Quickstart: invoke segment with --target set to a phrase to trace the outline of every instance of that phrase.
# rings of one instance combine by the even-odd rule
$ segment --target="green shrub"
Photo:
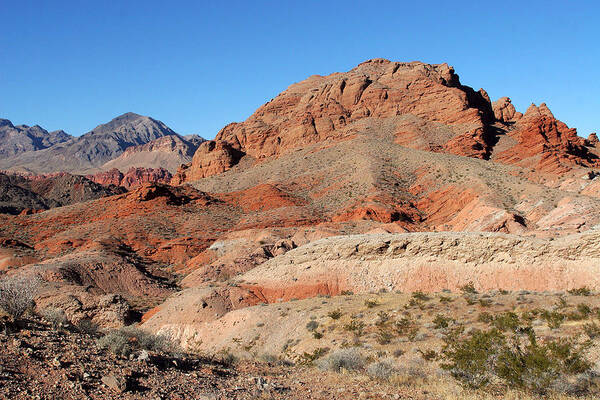
[[[488,324],[493,322],[494,321],[494,317],[488,312],[483,312],[479,314],[478,319],[479,322],[487,323]]]
[[[482,331],[476,330],[466,339],[460,340],[451,335],[447,337],[447,342],[443,350],[443,356],[448,363],[442,364],[443,368],[449,370],[452,375],[461,382],[466,385],[473,388],[479,388],[488,384],[492,376],[490,371],[492,370],[494,355],[505,345],[505,339],[501,332],[497,329],[493,329],[488,331]]]
[[[443,296],[442,294],[439,299],[440,303],[449,303],[453,301],[453,299],[452,298],[448,296]]]
[[[303,364],[308,365],[306,364],[311,364],[316,360],[324,356],[329,350],[329,348],[315,348],[312,353],[304,352],[301,357],[300,363]]]
[[[583,325],[583,329],[585,333],[590,339],[594,339],[598,337],[600,337],[600,326],[594,322],[592,322]]]
[[[390,319],[390,315],[386,312],[385,311],[381,311],[377,314],[378,318],[378,319],[375,324],[378,326],[382,326],[387,324],[388,323]]]
[[[354,318],[353,318],[345,325],[344,326],[344,330],[351,332],[352,332],[358,337],[362,336],[364,332],[365,324],[364,322]]]
[[[509,330],[514,331],[519,325],[519,319],[518,315],[513,312],[509,311],[498,315],[494,318],[493,325],[499,330],[504,332]]]
[[[78,322],[76,326],[79,331],[86,334],[93,336],[97,335],[98,333],[99,327],[89,319],[83,319]]]
[[[537,341],[534,332],[530,331],[527,337],[527,343],[523,346],[518,339],[513,340],[512,346],[507,346],[500,351],[495,367],[496,374],[510,386],[525,389],[535,393],[544,394],[557,380],[588,371],[592,365],[582,357],[584,352],[588,348],[588,344],[579,345],[570,340],[562,339],[541,344]]]
[[[476,331],[465,338],[459,338],[458,335],[448,337],[442,353],[445,361],[441,366],[450,371],[453,376],[465,385],[476,388],[486,387],[494,378],[500,379],[506,386],[518,388],[539,394],[544,394],[552,387],[564,386],[570,377],[589,372],[591,364],[583,357],[591,342],[579,344],[572,339],[553,340],[543,343],[539,343],[532,329],[525,329],[526,337],[515,335],[508,339],[496,328],[488,331]]]
[[[592,292],[588,287],[584,286],[584,287],[568,290],[568,293],[575,296],[589,296],[593,293]]]
[[[461,292],[464,294],[476,294],[478,293],[474,286],[473,282],[472,281],[460,287]]]
[[[340,309],[336,309],[328,313],[328,315],[331,319],[336,320],[340,318],[343,315]]]
[[[565,315],[557,311],[551,311],[545,310],[540,314],[541,318],[547,322],[548,326],[552,329],[556,329],[560,327],[565,318]]]
[[[376,334],[376,340],[378,344],[382,345],[389,344],[393,338],[395,336],[386,328],[388,327],[381,326]]]
[[[414,299],[420,301],[427,301],[431,298],[421,291],[417,291],[412,293],[412,299]]]
[[[451,319],[440,314],[437,314],[433,321],[434,327],[436,329],[444,329],[448,327],[451,320]]]

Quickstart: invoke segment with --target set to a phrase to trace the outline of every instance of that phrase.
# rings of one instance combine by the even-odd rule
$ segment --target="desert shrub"
[[[379,305],[380,304],[378,300],[376,299],[368,299],[364,301],[364,305],[368,308],[373,308]]]
[[[97,345],[102,349],[107,349],[117,355],[124,356],[128,356],[132,353],[139,350],[147,350],[162,353],[172,354],[177,352],[177,347],[168,336],[156,335],[133,326],[126,326],[108,333],[97,340]]]
[[[438,357],[438,353],[434,350],[430,349],[423,351],[419,349],[418,351],[422,358],[427,361],[432,361],[437,359]]]
[[[565,318],[565,315],[557,311],[551,311],[545,310],[540,314],[541,318],[547,322],[548,326],[552,329],[556,329],[560,327]]]
[[[386,312],[385,311],[381,311],[377,314],[378,318],[378,319],[375,324],[378,326],[382,326],[387,324],[388,323],[390,319],[390,315]]]
[[[312,334],[315,339],[319,339],[323,338],[324,334],[321,332],[315,330],[315,331],[312,332]]]
[[[451,320],[451,318],[446,317],[440,314],[437,314],[433,321],[434,327],[436,329],[444,329],[448,327]]]
[[[468,338],[460,340],[450,335],[443,350],[443,356],[448,362],[442,364],[442,368],[448,370],[454,377],[467,386],[474,388],[479,388],[487,385],[492,377],[491,372],[494,360],[494,354],[498,352],[504,345],[505,339],[501,332],[497,329],[492,329],[488,331],[474,331]]]
[[[492,379],[497,378],[509,387],[514,387],[543,395],[549,388],[563,386],[569,378],[588,372],[592,365],[583,357],[590,345],[589,342],[579,344],[570,339],[553,340],[543,343],[539,343],[532,329],[524,329],[525,337],[514,335],[509,341],[502,332],[495,328],[488,331],[476,331],[465,338],[450,337],[447,341],[442,354],[446,362],[441,366],[450,371],[453,376],[467,386],[478,388],[485,387]]]
[[[523,346],[516,337],[511,346],[507,346],[501,350],[496,361],[495,372],[507,385],[524,389],[536,393],[543,394],[558,381],[563,381],[565,377],[587,372],[592,365],[582,356],[589,346],[588,344],[576,344],[570,340],[556,340],[541,344],[537,341],[534,333],[531,330],[527,336],[527,343]]]
[[[427,301],[431,298],[421,291],[417,291],[412,293],[412,299],[414,299],[420,301]]]
[[[328,313],[328,315],[331,319],[335,320],[339,319],[342,315],[342,313],[340,309],[336,309]]]
[[[368,375],[373,378],[381,380],[386,380],[390,379],[395,372],[395,369],[393,360],[385,359],[384,360],[378,361],[373,362],[368,365],[366,370]]]
[[[472,281],[460,287],[461,292],[464,294],[470,294],[470,295],[478,293],[474,286],[473,282]]]
[[[351,371],[355,371],[363,369],[366,362],[365,359],[358,349],[355,348],[339,349],[328,356],[319,361],[318,365],[320,369],[338,372],[344,370]]]
[[[78,322],[76,326],[79,331],[86,334],[93,336],[97,335],[98,333],[99,327],[89,319],[83,319]]]
[[[312,353],[304,352],[301,357],[300,364],[305,364],[303,365],[311,364],[316,360],[324,356],[329,350],[329,348],[315,348]]]
[[[439,301],[442,303],[449,303],[453,301],[453,299],[452,298],[448,296],[442,296],[444,295],[440,296]]]
[[[492,323],[494,321],[494,317],[488,312],[484,312],[480,313],[477,320],[480,322],[490,324],[488,323]]]
[[[381,345],[389,344],[393,338],[394,337],[393,333],[389,331],[388,327],[381,326],[377,332],[376,335],[376,342]]]
[[[568,290],[568,293],[575,296],[589,296],[593,293],[592,292],[588,287],[584,286],[585,287],[570,289],[572,290]]]
[[[344,326],[344,330],[351,332],[352,332],[358,337],[362,336],[364,332],[365,324],[364,322],[359,320],[355,318],[353,318],[345,325]]]
[[[492,305],[492,301],[489,299],[479,299],[479,302],[480,306],[485,307],[490,307]]]
[[[339,293],[342,295],[352,295],[355,293],[352,291],[348,290],[344,290]]]
[[[0,308],[15,319],[19,318],[27,311],[33,308],[34,304],[34,299],[39,289],[41,283],[40,279],[36,277],[32,278],[16,277],[9,277],[0,280]]]
[[[588,305],[583,303],[579,303],[576,308],[576,311],[568,312],[566,315],[566,319],[578,321],[579,320],[583,320],[589,317],[589,316],[592,312],[592,310]]]
[[[594,339],[598,337],[600,337],[600,327],[597,323],[593,322],[588,323],[583,325],[583,329],[585,333],[590,339]]]
[[[69,322],[68,318],[62,309],[56,308],[47,308],[41,311],[41,315],[44,319],[50,323],[54,329],[66,326]]]
[[[494,317],[493,325],[499,330],[504,332],[509,330],[512,331],[516,329],[519,325],[519,319],[518,315],[513,312],[508,311],[498,315]]]
[[[316,330],[318,328],[319,324],[317,321],[311,320],[306,325],[307,330],[311,331],[312,332]]]
[[[468,306],[469,305],[473,305],[477,303],[477,302],[476,298],[471,295],[465,295],[465,300]]]

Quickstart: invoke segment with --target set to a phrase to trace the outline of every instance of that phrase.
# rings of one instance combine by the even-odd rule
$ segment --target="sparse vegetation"
[[[572,289],[567,291],[570,294],[576,296],[588,296],[592,295],[592,292],[588,287],[584,286],[584,287]]]
[[[328,356],[320,360],[317,365],[322,369],[337,372],[344,370],[349,371],[357,371],[363,369],[367,361],[357,348],[346,348],[348,349],[343,349],[333,352]]]
[[[139,350],[147,350],[162,353],[173,354],[178,351],[177,346],[168,337],[160,335],[156,335],[133,326],[128,326],[112,331],[97,340],[98,347],[102,349],[107,349],[117,355],[126,357]]]
[[[332,311],[327,314],[330,318],[334,320],[338,320],[343,314],[340,309],[337,309]]]
[[[66,315],[62,309],[54,308],[47,308],[41,311],[41,315],[44,319],[50,323],[54,329],[62,328],[67,326],[69,322]]]
[[[472,281],[460,287],[461,292],[464,294],[466,294],[473,295],[478,293],[474,286],[473,282]]]
[[[41,282],[37,277],[8,277],[0,280],[0,309],[4,310],[9,315],[16,319],[20,318],[23,314],[34,306],[34,299],[39,289]]]
[[[377,361],[373,362],[367,366],[367,371],[366,369],[368,375],[375,379],[384,380],[389,380],[396,371],[393,360],[384,359],[384,360]]]

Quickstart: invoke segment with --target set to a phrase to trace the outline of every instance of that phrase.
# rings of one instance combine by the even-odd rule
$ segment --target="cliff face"
[[[173,177],[170,172],[162,168],[136,168],[132,167],[124,173],[115,168],[110,170],[92,175],[88,175],[87,178],[99,184],[106,186],[112,185],[119,186],[129,189],[148,183],[169,183]]]

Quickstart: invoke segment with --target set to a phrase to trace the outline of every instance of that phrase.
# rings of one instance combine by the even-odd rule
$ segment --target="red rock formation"
[[[533,168],[541,172],[550,172],[559,174],[569,171],[573,166],[596,167],[600,166],[600,158],[585,147],[585,140],[577,135],[576,129],[572,129],[562,122],[556,119],[546,105],[544,102],[538,107],[532,104],[521,118],[517,120],[514,128],[507,133],[516,140],[517,144],[508,149],[501,152],[495,157],[495,161]]]
[[[194,155],[191,164],[185,164],[180,167],[170,183],[177,185],[189,181],[198,180],[205,177],[221,173],[226,171],[236,164],[244,154],[226,142],[221,140],[203,142]]]
[[[494,118],[487,94],[483,91],[476,92],[461,84],[453,69],[446,64],[430,65],[416,62],[410,63],[401,63],[380,59],[374,59],[363,63],[346,73],[337,73],[327,76],[313,76],[304,81],[291,86],[271,101],[261,107],[243,123],[232,123],[223,128],[212,143],[206,143],[198,149],[191,164],[181,168],[173,182],[176,184],[196,180],[225,171],[238,161],[240,154],[234,154],[233,149],[259,159],[284,153],[301,146],[322,141],[342,138],[354,134],[349,126],[360,120],[376,120],[410,114],[420,120],[448,125],[452,131],[441,145],[450,153],[485,158],[489,151],[484,122]]]
[[[506,122],[513,122],[521,118],[524,114],[517,112],[514,106],[511,102],[511,99],[507,97],[503,97],[492,103],[494,115],[497,121]]]
[[[95,182],[106,186],[111,185],[121,186],[130,189],[148,183],[169,183],[172,177],[172,176],[166,169],[160,168],[134,168],[132,167],[124,174],[117,169],[113,169],[92,175],[88,175],[87,178]]]

